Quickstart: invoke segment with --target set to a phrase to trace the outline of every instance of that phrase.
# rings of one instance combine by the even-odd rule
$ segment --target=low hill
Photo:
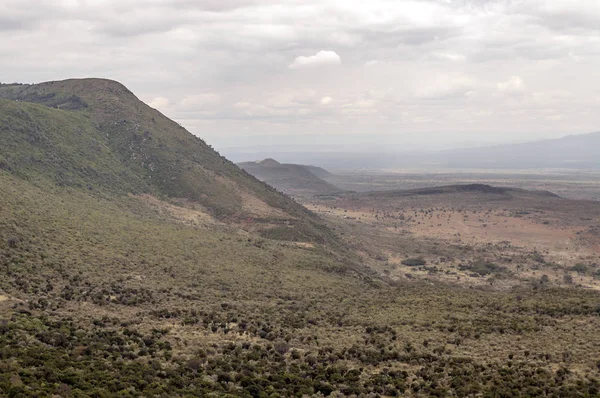
[[[326,195],[340,192],[341,190],[332,184],[322,179],[323,178],[334,176],[327,171],[319,167],[293,164],[282,164],[270,158],[259,161],[238,163],[239,166],[250,174],[281,191],[297,196],[312,195]]]
[[[463,185],[451,185],[427,188],[422,188],[406,190],[378,191],[365,193],[361,195],[373,197],[411,196],[422,196],[431,195],[471,193],[476,193],[494,195],[502,195],[511,196],[509,195],[525,196],[548,197],[558,198],[560,196],[548,191],[532,191],[518,188],[506,187],[496,187],[485,184],[467,184]]]
[[[291,239],[322,241],[327,233],[319,219],[293,200],[247,174],[215,151],[201,139],[191,134],[178,124],[142,102],[124,86],[117,82],[103,79],[73,79],[32,85],[0,85],[0,139],[3,144],[0,150],[0,167],[18,177],[31,181],[47,180],[62,186],[80,187],[108,194],[149,194],[166,199],[192,201],[219,220],[236,222],[251,219],[261,228],[266,230],[278,225],[285,225],[286,236]]]
[[[334,174],[333,174],[321,167],[309,165],[303,165],[303,167],[316,176],[322,179],[334,178]]]

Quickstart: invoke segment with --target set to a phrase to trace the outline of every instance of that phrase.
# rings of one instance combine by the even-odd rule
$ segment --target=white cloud
[[[169,106],[170,102],[167,98],[163,97],[156,97],[150,101],[149,104],[152,107],[160,110],[165,108]]]
[[[300,56],[296,57],[294,61],[289,66],[290,69],[296,69],[314,67],[332,65],[341,65],[341,58],[336,52],[332,51],[328,51],[322,50],[311,56]]]
[[[473,93],[475,86],[475,82],[471,79],[467,77],[440,76],[432,80],[425,82],[418,86],[415,92],[416,97],[423,99],[434,100],[463,98]]]
[[[218,94],[210,93],[204,93],[202,94],[196,94],[184,97],[181,101],[179,105],[182,110],[193,110],[195,109],[200,110],[205,107],[214,105],[220,101],[220,97]]]
[[[512,94],[512,95],[525,93],[526,89],[525,84],[522,79],[518,76],[511,76],[509,80],[502,82],[498,82],[496,86],[498,91],[508,94]]]
[[[585,0],[371,0],[367,2],[334,0],[175,0],[151,0],[142,6],[138,0],[83,1],[71,0],[0,0],[0,62],[3,82],[36,82],[74,77],[100,76],[119,80],[140,97],[216,145],[236,144],[234,137],[247,130],[247,134],[288,134],[293,141],[307,132],[326,134],[353,134],[366,136],[374,130],[413,139],[406,131],[430,131],[424,140],[434,141],[450,130],[452,139],[463,140],[469,134],[488,134],[501,141],[517,128],[526,133],[520,139],[552,133],[596,131],[600,125],[600,114],[596,110],[600,103],[600,2]],[[548,123],[548,109],[560,109],[561,119]]]
[[[450,52],[435,52],[431,54],[433,57],[441,60],[457,62],[464,62],[467,58],[462,54]]]
[[[365,61],[364,66],[369,67],[377,66],[378,65],[382,64],[382,62],[378,60],[370,60],[366,62]]]

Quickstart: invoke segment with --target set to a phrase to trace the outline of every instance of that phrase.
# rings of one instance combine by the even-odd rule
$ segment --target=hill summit
[[[281,165],[279,162],[274,159],[270,158],[268,158],[258,161],[255,162],[264,166],[277,166]]]
[[[271,158],[267,158],[259,161],[238,163],[238,166],[257,178],[262,181],[286,193],[296,196],[329,195],[343,191],[324,179],[333,175],[320,167],[292,164],[283,164]]]

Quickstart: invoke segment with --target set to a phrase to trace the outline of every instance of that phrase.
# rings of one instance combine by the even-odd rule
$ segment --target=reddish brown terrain
[[[393,279],[424,277],[477,285],[487,285],[504,288],[527,282],[566,285],[576,284],[586,288],[600,289],[600,202],[567,200],[545,191],[528,191],[517,189],[498,189],[483,184],[430,189],[353,194],[318,200],[307,204],[310,208],[335,223],[347,239],[357,247],[364,246],[364,260]],[[423,259],[425,264],[416,266],[406,265],[408,259]]]

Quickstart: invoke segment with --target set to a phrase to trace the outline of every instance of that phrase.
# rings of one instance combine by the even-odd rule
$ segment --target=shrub
[[[468,270],[473,272],[481,276],[485,276],[489,275],[493,273],[504,273],[508,271],[505,267],[493,263],[482,261],[477,261],[467,266],[458,267],[462,270]]]
[[[574,266],[570,268],[570,270],[578,273],[579,274],[583,274],[587,273],[588,269],[589,269],[587,265],[582,263],[579,263]]]
[[[410,258],[402,261],[402,264],[408,266],[414,267],[418,266],[422,266],[426,265],[426,261],[424,259],[420,258]]]

